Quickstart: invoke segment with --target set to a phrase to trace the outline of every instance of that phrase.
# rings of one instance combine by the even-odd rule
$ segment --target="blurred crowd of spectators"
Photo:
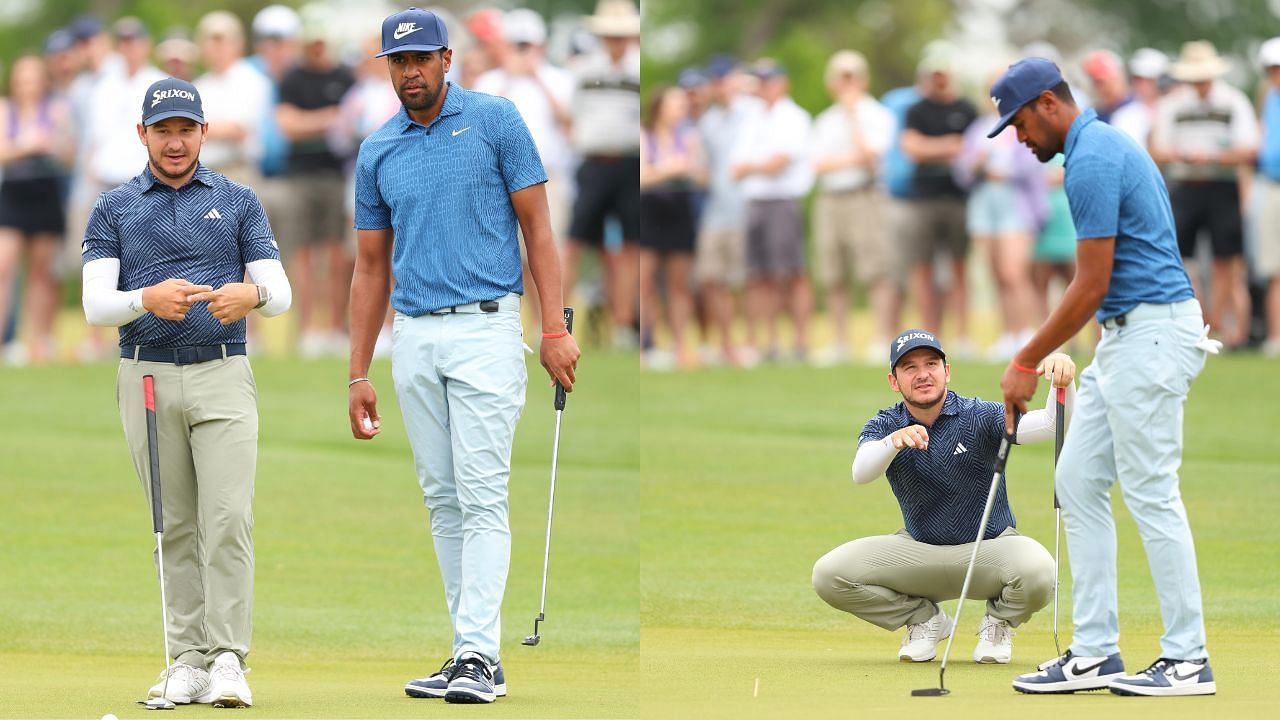
[[[1074,272],[1075,234],[1062,182],[1062,157],[1043,165],[1018,142],[1013,128],[988,141],[996,116],[985,91],[1009,62],[986,68],[967,67],[953,47],[937,41],[924,49],[913,85],[891,90],[878,99],[868,93],[871,68],[866,57],[852,49],[833,53],[824,69],[831,105],[813,116],[789,97],[788,70],[769,58],[747,63],[722,55],[682,72],[675,86],[650,88],[642,128],[640,278],[647,368],[658,369],[720,363],[884,361],[886,344],[901,328],[905,300],[911,300],[923,327],[949,335],[948,350],[954,357],[1009,359],[1047,315],[1055,276],[1068,283]],[[1256,102],[1224,79],[1230,66],[1207,41],[1187,42],[1175,58],[1145,47],[1126,59],[1107,49],[1090,50],[1069,61],[1041,42],[1017,55],[1048,57],[1064,68],[1078,102],[1132,137],[1162,168],[1170,193],[1181,251],[1213,330],[1231,349],[1259,345],[1266,356],[1280,356],[1280,42],[1279,37],[1263,44],[1257,63],[1269,81],[1258,88]],[[999,330],[993,346],[975,348],[970,329],[970,262],[988,263]],[[816,285],[831,321],[830,345],[811,348]],[[865,297],[871,321],[853,334],[849,310],[855,289]],[[793,344],[782,348],[778,326],[785,317],[791,324]],[[970,77],[975,102],[967,98],[958,76]]]
[[[145,88],[167,74],[191,81],[200,91],[210,130],[200,158],[205,165],[253,188],[264,204],[294,288],[295,320],[289,347],[307,357],[347,355],[347,307],[354,250],[352,170],[360,141],[401,109],[382,60],[375,60],[384,8],[364,7],[355,17],[353,7],[319,3],[296,10],[281,4],[264,7],[246,22],[228,11],[210,12],[191,29],[170,29],[160,38],[138,18],[80,17],[47,37],[42,51],[11,59],[0,109],[0,338],[8,364],[44,363],[58,358],[88,360],[113,355],[115,338],[102,329],[85,329],[78,347],[58,348],[55,328],[63,285],[78,283],[83,229],[97,196],[143,171],[148,159],[136,133]],[[562,251],[575,269],[583,249],[601,251],[603,275],[597,294],[635,293],[633,249],[638,223],[635,182],[639,161],[639,14],[632,0],[600,0],[593,15],[545,19],[533,10],[482,8],[461,17],[433,8],[446,21],[456,58],[447,79],[461,86],[506,97],[517,104],[547,168],[551,216],[556,236],[568,238]],[[611,302],[616,342],[624,346],[636,344],[634,303]],[[379,339],[378,354],[389,352],[389,332]]]

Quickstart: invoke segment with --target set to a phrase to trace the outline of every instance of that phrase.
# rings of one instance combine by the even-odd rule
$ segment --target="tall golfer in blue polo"
[[[382,49],[402,110],[361,144],[356,169],[357,261],[352,285],[349,417],[354,437],[367,440],[377,436],[381,422],[368,369],[394,276],[393,379],[415,459],[454,632],[451,656],[436,673],[406,683],[407,695],[467,703],[489,703],[507,690],[500,659],[500,612],[509,566],[508,483],[514,430],[524,404],[527,379],[519,308],[524,289],[517,229],[523,230],[532,278],[537,287],[543,324],[539,358],[552,379],[571,391],[580,350],[564,327],[559,261],[550,226],[544,182],[548,179],[530,134],[515,106],[508,100],[466,90],[443,79],[452,61],[444,22],[431,12],[412,8],[386,18],[382,26]]]
[[[162,581],[167,589],[167,634],[174,662],[149,691],[150,699],[163,695],[175,704],[210,703],[217,707],[247,707],[253,700],[243,672],[250,645],[254,571],[252,503],[258,438],[257,391],[245,350],[246,316],[255,309],[264,316],[278,315],[290,307],[291,292],[265,212],[252,190],[204,167],[197,158],[208,131],[199,94],[192,84],[169,77],[152,84],[143,98],[138,136],[148,153],[149,163],[134,179],[100,196],[92,212],[83,243],[83,306],[90,325],[119,327],[121,355],[116,396],[125,433],[143,489],[150,495],[150,472],[142,377],[153,375],[164,521]],[[242,283],[247,271],[254,283]]]
[[[1214,694],[1215,685],[1208,658],[1194,543],[1179,489],[1184,404],[1192,382],[1204,366],[1206,353],[1217,353],[1221,345],[1210,338],[1179,253],[1168,191],[1151,156],[1123,133],[1097,120],[1094,110],[1080,112],[1057,66],[1043,58],[1028,58],[1013,64],[992,88],[992,100],[1001,116],[990,138],[1012,125],[1019,139],[1043,162],[1065,153],[1065,187],[1078,237],[1076,274],[1058,306],[1035,335],[1014,357],[1002,377],[1007,426],[1035,392],[1038,362],[1077,333],[1094,316],[1104,327],[1094,360],[1083,372],[1072,425],[1065,439],[1055,480],[1064,520],[1071,563],[1074,636],[1068,652],[1013,680],[1014,689],[1027,693],[1057,693],[1109,688],[1115,694],[1153,696]],[[1126,675],[1119,647],[1116,564],[1117,544],[1109,491],[1117,481],[1143,540],[1161,608],[1164,628],[1160,657],[1143,671]]]

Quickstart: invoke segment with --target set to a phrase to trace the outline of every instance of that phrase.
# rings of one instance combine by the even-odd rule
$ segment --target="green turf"
[[[1012,717],[1011,712],[1088,711],[1075,717],[1269,717],[1277,668],[1276,638],[1280,623],[1280,528],[1273,520],[1280,498],[1280,448],[1273,436],[1280,423],[1280,365],[1248,355],[1211,358],[1187,402],[1182,489],[1198,547],[1210,649],[1220,694],[1214,698],[1142,699],[1097,694],[1046,698],[1023,697],[1010,689],[1011,678],[1054,654],[1049,609],[1018,629],[1011,666],[975,666],[970,659],[982,606],[968,602],[948,672],[948,698],[911,698],[909,690],[937,685],[938,663],[902,665],[896,659],[900,634],[889,633],[827,607],[810,588],[811,565],[828,550],[855,537],[893,532],[902,518],[886,482],[855,488],[848,474],[858,432],[874,411],[895,401],[881,368],[816,369],[789,367],[646,376],[640,425],[642,447],[661,447],[642,462],[641,574],[642,674],[663,692],[645,696],[641,713],[655,718],[676,707],[681,717],[912,717]],[[1131,668],[1142,668],[1158,655],[1159,613],[1141,542],[1117,492],[1114,499],[1119,529],[1122,648]],[[1009,463],[1010,497],[1022,531],[1052,547],[1051,443],[1014,449]],[[953,388],[964,394],[997,397],[1000,366],[958,363],[953,369]],[[1063,640],[1069,641],[1069,573],[1064,564]]]
[[[471,709],[403,696],[403,681],[435,670],[447,654],[451,636],[424,510],[386,363],[377,363],[371,374],[379,390],[384,433],[370,444],[351,440],[346,417],[345,363],[260,360],[254,362],[260,400],[261,434],[255,505],[256,597],[251,682],[256,702],[252,717],[455,717]],[[145,716],[136,701],[162,667],[158,588],[152,567],[149,512],[128,455],[115,404],[115,364],[0,371],[0,596],[0,718]],[[634,421],[636,356],[593,353],[584,358],[563,422],[548,614],[539,648],[522,647],[538,608],[554,413],[545,373],[531,357],[528,402],[515,439],[511,488],[512,562],[503,618],[504,663],[512,695],[481,712],[487,717],[633,717],[639,701],[638,521],[640,451]],[[173,717],[218,714],[204,706],[179,709]]]

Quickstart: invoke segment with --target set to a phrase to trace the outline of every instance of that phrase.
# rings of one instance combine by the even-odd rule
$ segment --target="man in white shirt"
[[[742,91],[743,76],[732,57],[718,56],[708,63],[712,104],[697,122],[709,173],[708,191],[701,211],[699,232],[695,252],[695,276],[701,289],[711,324],[719,338],[721,355],[726,362],[737,365],[745,361],[735,347],[732,336],[732,326],[735,313],[735,292],[741,290],[746,276],[744,227],[745,203],[731,168],[731,151],[748,118],[761,107],[760,99]]]
[[[1205,299],[1194,264],[1198,233],[1207,229],[1212,249],[1211,298],[1206,310],[1206,322],[1219,330],[1227,347],[1242,345],[1247,339],[1250,314],[1245,272],[1239,174],[1256,153],[1259,136],[1258,123],[1251,103],[1242,92],[1219,79],[1229,67],[1207,40],[1185,43],[1180,58],[1171,68],[1173,78],[1184,84],[1160,101],[1150,147],[1152,158],[1162,166],[1168,186],[1180,251],[1198,298]],[[1223,321],[1227,311],[1234,317],[1230,328]]]
[[[883,211],[888,201],[875,176],[881,159],[893,141],[896,121],[891,112],[867,94],[868,68],[864,55],[850,50],[840,50],[828,60],[825,81],[834,104],[817,116],[814,125],[813,157],[818,186],[813,212],[817,265],[815,277],[827,293],[827,304],[834,330],[834,344],[817,358],[828,365],[846,360],[848,351],[847,321],[848,291],[854,277],[869,289],[872,313],[878,325],[867,345],[869,355],[882,351],[884,341],[898,326],[900,273],[888,244]]]
[[[118,72],[108,73],[94,88],[89,106],[93,118],[87,139],[89,190],[92,197],[132,179],[147,162],[146,150],[136,139],[137,108],[149,86],[165,77],[161,71],[148,62],[153,44],[148,29],[135,17],[124,17],[114,24],[113,31],[124,66]]]
[[[808,325],[813,309],[812,289],[808,279],[802,201],[813,184],[813,171],[809,160],[811,125],[810,115],[789,97],[789,79],[781,64],[763,59],[752,70],[760,81],[759,94],[765,106],[750,117],[736,141],[731,156],[733,173],[747,202],[747,343],[758,349],[757,332],[759,322],[763,320],[767,336],[764,351],[765,360],[780,360],[777,319],[784,304],[789,308],[795,331],[795,357],[801,361],[807,357]]]
[[[245,37],[243,24],[234,14],[224,11],[215,11],[204,16],[197,27],[196,35],[202,57],[208,71],[193,82],[201,94],[209,124],[207,139],[202,151],[202,159],[209,167],[239,183],[254,186],[260,178],[258,167],[262,154],[261,130],[269,107],[271,88],[268,80],[244,60]]]
[[[548,175],[546,190],[553,235],[559,239],[565,231],[572,189],[569,184],[572,176],[572,155],[568,133],[573,121],[571,111],[575,81],[571,74],[545,61],[546,24],[538,12],[525,8],[517,8],[504,13],[501,30],[506,44],[502,65],[479,75],[473,90],[507,98],[514,103],[528,127]],[[526,262],[524,287],[529,294],[529,306],[534,312],[533,324],[538,324],[536,291]]]
[[[1099,49],[1087,54],[1081,64],[1094,87],[1098,119],[1121,130],[1131,137],[1142,147],[1146,148],[1152,119],[1146,108],[1131,88],[1121,58],[1111,50]]]

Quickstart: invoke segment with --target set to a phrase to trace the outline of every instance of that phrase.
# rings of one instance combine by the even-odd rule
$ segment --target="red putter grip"
[[[153,376],[148,375],[143,377],[144,391],[144,401],[146,409],[153,412],[155,411],[154,388],[154,381]]]
[[[1064,404],[1066,396],[1066,387],[1060,387],[1056,389],[1056,399],[1057,403]]]

